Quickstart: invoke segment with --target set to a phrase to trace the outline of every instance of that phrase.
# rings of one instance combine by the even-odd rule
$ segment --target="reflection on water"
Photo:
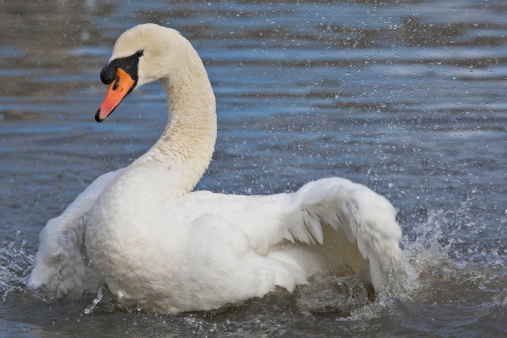
[[[5,1],[0,3],[0,143],[0,335],[79,335],[83,326],[105,335],[171,335],[253,335],[418,335],[422,334],[495,336],[506,334],[506,164],[505,147],[507,118],[507,5],[499,1],[412,1],[406,5],[393,1],[285,1],[274,4],[266,1],[204,2],[168,1]],[[89,316],[83,314],[96,295],[87,295],[81,300],[53,301],[41,292],[32,292],[24,285],[38,241],[38,233],[47,220],[59,214],[84,187],[100,174],[127,165],[156,141],[166,121],[165,97],[158,84],[147,85],[130,96],[110,120],[100,125],[93,122],[93,113],[106,91],[97,77],[118,35],[130,26],[149,21],[176,28],[190,39],[204,60],[217,97],[219,135],[214,160],[198,188],[220,192],[262,194],[293,190],[309,180],[327,176],[339,176],[360,182],[387,196],[398,209],[404,236],[402,243],[420,286],[408,297],[382,298],[343,317],[332,311],[309,311],[299,297],[282,291],[216,312],[161,316],[121,312],[106,297]]]

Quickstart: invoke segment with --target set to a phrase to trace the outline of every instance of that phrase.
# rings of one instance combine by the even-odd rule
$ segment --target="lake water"
[[[0,129],[0,336],[135,336],[335,336],[507,336],[507,3],[502,1],[365,1],[199,1],[80,1],[0,1]],[[100,174],[128,165],[158,139],[167,119],[164,93],[158,83],[147,85],[129,96],[111,118],[99,125],[92,118],[107,89],[99,81],[99,72],[108,59],[115,39],[126,29],[143,22],[152,22],[179,29],[193,44],[205,62],[216,95],[219,129],[216,151],[211,166],[197,187],[219,193],[268,194],[295,190],[307,181],[335,175],[359,182],[388,197],[396,208],[404,235],[401,243],[418,283],[410,293],[390,295],[346,314],[310,312],[300,300],[301,290],[292,294],[282,291],[218,311],[164,315],[118,310],[110,300],[102,300],[91,314],[84,314],[96,295],[88,295],[78,300],[54,300],[42,290],[32,291],[26,285],[38,244],[38,234],[48,219],[58,216],[79,192]]]

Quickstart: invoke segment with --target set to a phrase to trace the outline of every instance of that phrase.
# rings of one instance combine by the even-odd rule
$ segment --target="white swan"
[[[111,86],[95,117],[100,122],[111,113],[128,93],[146,83],[159,80],[166,94],[169,108],[169,121],[162,136],[150,150],[126,168],[103,175],[90,184],[60,216],[49,221],[40,234],[40,244],[28,285],[34,288],[44,285],[58,297],[81,295],[85,289],[97,290],[99,282],[107,284],[110,290],[121,299],[135,300],[147,311],[162,313],[212,309],[254,297],[260,297],[280,286],[292,291],[298,284],[305,283],[310,275],[323,268],[334,269],[345,263],[364,279],[370,280],[376,290],[384,288],[388,274],[383,272],[400,263],[401,252],[398,246],[401,231],[395,219],[395,210],[386,199],[363,186],[341,178],[330,178],[308,183],[295,193],[266,196],[240,196],[191,191],[209,165],[216,138],[215,98],[203,64],[191,44],[175,30],[145,23],[126,31],[115,43],[112,56],[101,72],[101,80]]]

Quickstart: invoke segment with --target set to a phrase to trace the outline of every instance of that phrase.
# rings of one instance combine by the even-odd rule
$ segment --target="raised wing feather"
[[[207,213],[215,214],[236,225],[246,233],[251,248],[260,255],[267,255],[273,252],[283,240],[310,245],[325,256],[328,264],[340,262],[349,266],[357,273],[366,265],[369,271],[369,278],[376,288],[382,288],[382,276],[389,273],[390,268],[400,263],[401,252],[398,245],[401,235],[401,230],[395,219],[396,211],[387,199],[364,186],[342,178],[328,178],[308,183],[295,193],[264,196],[245,196],[214,194],[207,192],[192,193],[186,197],[186,205],[179,205],[179,210],[193,210],[192,216],[180,212],[180,217],[190,218]]]
[[[401,235],[401,230],[395,219],[396,211],[387,199],[364,186],[339,178],[328,178],[306,184],[298,191],[292,195],[290,206],[291,211],[286,216],[283,224],[297,240],[310,244],[318,243],[324,245],[328,260],[333,260],[332,254],[340,254],[338,258],[351,265],[358,272],[359,266],[355,252],[359,251],[365,261],[369,262],[369,269],[371,281],[376,288],[382,288],[386,277],[392,268],[401,264],[401,252],[398,245]],[[326,231],[325,226],[330,227],[336,231]]]

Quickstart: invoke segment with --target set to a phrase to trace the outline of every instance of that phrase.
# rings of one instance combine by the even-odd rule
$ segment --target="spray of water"
[[[26,280],[33,265],[33,256],[24,250],[27,242],[22,233],[18,230],[13,240],[8,238],[2,241],[0,245],[0,293],[3,302],[11,292],[18,291],[24,291],[26,288]]]

